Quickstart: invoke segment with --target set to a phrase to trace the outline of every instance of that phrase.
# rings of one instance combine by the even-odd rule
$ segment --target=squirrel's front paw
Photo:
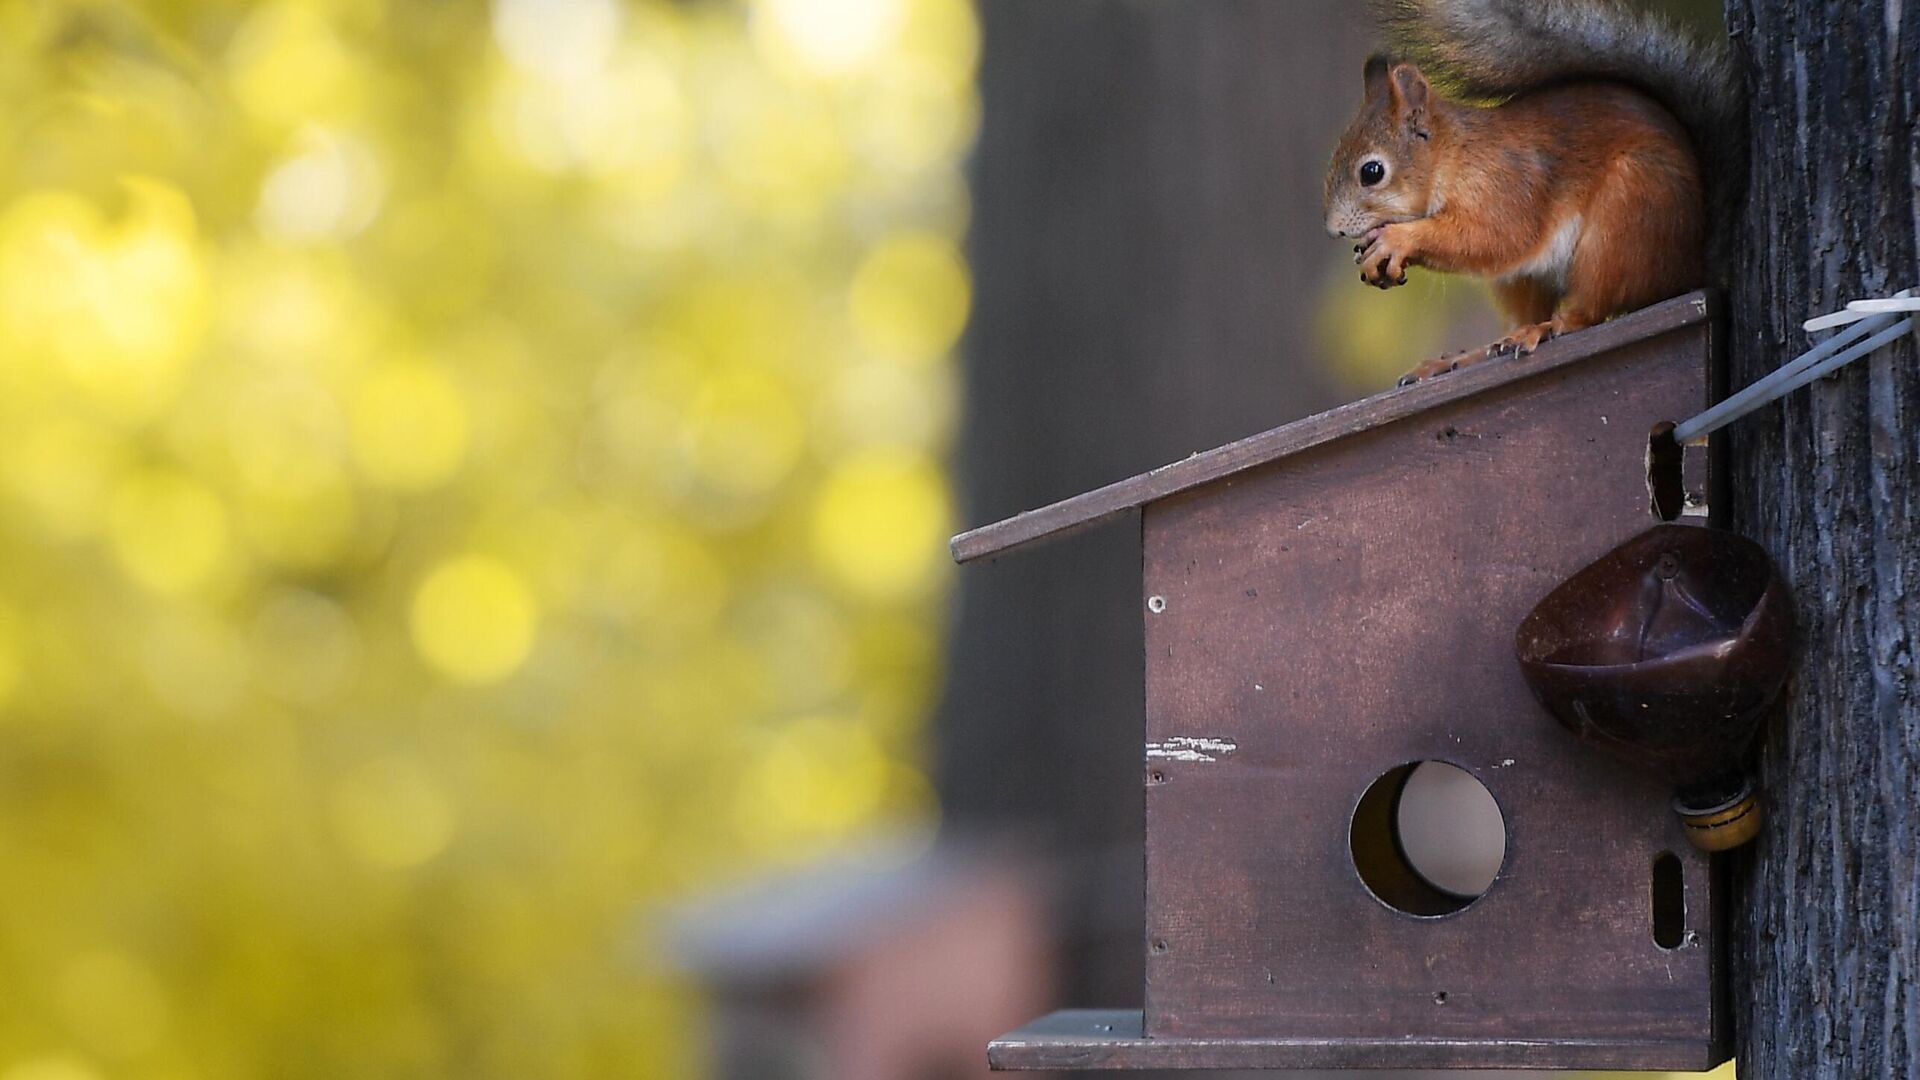
[[[1404,230],[1395,224],[1372,229],[1365,237],[1362,244],[1356,246],[1356,264],[1361,267],[1360,277],[1363,282],[1384,289],[1406,284],[1408,268],[1416,254]]]

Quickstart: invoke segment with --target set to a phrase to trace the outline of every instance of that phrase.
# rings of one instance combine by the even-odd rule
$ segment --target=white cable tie
[[[1898,313],[1920,311],[1920,298],[1904,296],[1891,298],[1853,301],[1848,306],[1849,310],[1869,314]]]
[[[1850,302],[1841,310],[1806,321],[1802,326],[1805,331],[1814,332],[1854,323],[1872,314],[1897,313],[1907,311],[1920,310],[1920,299],[1913,298],[1913,290],[1903,290],[1892,297],[1883,299],[1863,299]]]
[[[1679,443],[1688,444],[1776,399],[1775,388],[1802,370],[1819,363],[1837,352],[1894,322],[1891,316],[1873,316],[1855,324],[1701,413],[1676,425],[1673,436]]]
[[[1917,319],[1898,320],[1898,313],[1920,311],[1920,299],[1913,298],[1913,290],[1904,290],[1890,298],[1855,300],[1844,310],[1806,322],[1809,331],[1839,325],[1847,328],[1709,409],[1676,425],[1671,435],[1682,446],[1699,442],[1712,432],[1857,359],[1888,344],[1914,329]]]
[[[1912,331],[1917,321],[1910,318],[1901,321],[1870,338],[1832,357],[1804,369],[1787,380],[1774,396],[1779,397],[1819,379],[1858,359],[1878,350]]]

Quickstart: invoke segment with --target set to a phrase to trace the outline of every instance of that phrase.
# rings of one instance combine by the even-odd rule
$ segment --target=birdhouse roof
[[[1393,423],[1495,388],[1572,365],[1603,353],[1708,320],[1717,314],[1717,294],[1702,291],[1672,299],[1545,344],[1529,356],[1489,361],[1441,377],[1391,390],[1182,459],[1147,472],[959,535],[951,540],[952,555],[960,564],[998,555],[1093,525],[1128,511],[1340,439]]]

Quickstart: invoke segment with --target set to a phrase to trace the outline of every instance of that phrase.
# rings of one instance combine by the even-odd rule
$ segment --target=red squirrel
[[[1490,278],[1496,300],[1516,328],[1486,350],[1426,362],[1407,374],[1401,385],[1492,356],[1528,353],[1543,342],[1703,285],[1710,218],[1728,202],[1743,112],[1725,48],[1697,42],[1675,27],[1615,0],[1374,0],[1396,54],[1373,56],[1365,65],[1365,102],[1336,147],[1325,186],[1328,233],[1353,240],[1362,281],[1383,289],[1406,283],[1409,266]]]

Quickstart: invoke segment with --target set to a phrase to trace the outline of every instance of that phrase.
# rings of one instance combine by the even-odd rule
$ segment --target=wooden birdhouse
[[[1137,509],[1140,513],[1145,664],[1145,1011],[1062,1011],[991,1044],[995,1068],[1710,1068],[1728,1057],[1722,940],[1723,894],[1710,857],[1688,845],[1665,784],[1578,746],[1533,698],[1514,660],[1515,629],[1532,606],[1569,575],[1658,520],[1649,505],[1657,491],[1665,517],[1705,525],[1712,508],[1708,449],[1650,456],[1650,433],[1714,401],[1716,299],[1701,292],[1548,343],[1527,358],[1491,361],[1317,415],[955,538],[959,562],[990,557]],[[1451,764],[1485,787],[1504,825],[1504,853],[1480,896],[1438,880],[1408,860],[1402,799],[1418,766]]]

